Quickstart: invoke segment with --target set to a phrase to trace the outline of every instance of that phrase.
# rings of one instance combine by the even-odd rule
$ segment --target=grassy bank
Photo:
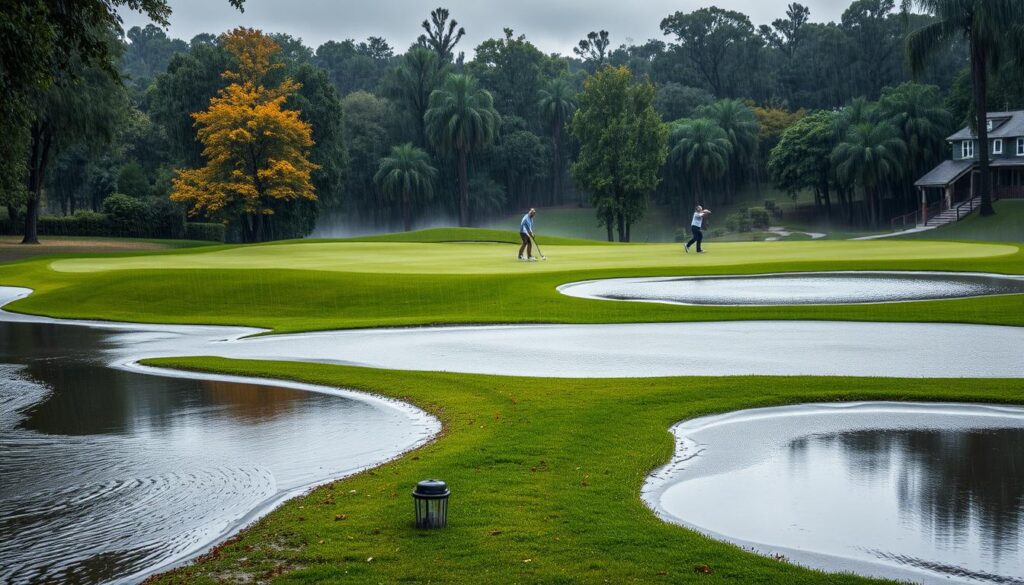
[[[36,293],[9,306],[10,310],[53,316],[163,323],[250,325],[282,331],[453,323],[563,323],[681,321],[744,319],[810,319],[905,320],[1024,324],[1024,296],[883,305],[776,307],[692,307],[565,298],[554,289],[567,282],[605,277],[873,269],[979,271],[1024,274],[1024,255],[1017,246],[951,244],[942,242],[798,242],[717,244],[705,255],[685,254],[675,245],[553,245],[545,248],[548,262],[516,262],[514,245],[470,243],[313,242],[246,246],[223,246],[112,258],[105,256],[28,261],[0,267],[0,284],[31,287]]]
[[[438,416],[445,423],[441,439],[400,460],[318,490],[291,501],[197,564],[160,577],[157,582],[180,583],[246,582],[273,579],[281,583],[674,583],[721,582],[773,584],[866,583],[868,579],[817,573],[742,551],[656,519],[638,496],[646,474],[669,459],[674,443],[667,429],[677,420],[742,408],[805,402],[874,399],[1024,402],[1024,380],[903,380],[812,378],[740,378],[624,380],[551,380],[381,371],[312,364],[248,362],[201,358],[156,360],[155,365],[295,380],[370,391],[410,401]],[[427,533],[413,529],[410,491],[417,480],[436,476],[447,480],[452,489],[449,530]],[[705,564],[713,571],[709,576],[694,569]]]
[[[997,215],[982,218],[977,212],[959,222],[931,230],[898,237],[909,240],[945,240],[1007,242],[1017,243],[1024,242],[1024,200],[1004,200],[993,203]]]

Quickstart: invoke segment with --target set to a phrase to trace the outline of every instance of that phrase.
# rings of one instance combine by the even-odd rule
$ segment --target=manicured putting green
[[[50,265],[54,271],[79,273],[155,269],[284,269],[386,274],[521,274],[601,269],[734,266],[755,263],[823,261],[883,261],[987,258],[1018,253],[1018,246],[1008,245],[889,241],[871,242],[828,241],[824,242],[724,243],[714,245],[707,255],[684,254],[681,246],[672,244],[613,246],[556,245],[543,248],[548,261],[526,263],[515,260],[515,245],[488,243],[443,243],[319,242],[311,241],[271,245],[227,248],[214,251],[119,258],[58,259]]]

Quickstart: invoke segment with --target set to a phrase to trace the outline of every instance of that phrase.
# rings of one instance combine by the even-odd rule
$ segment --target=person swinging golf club
[[[536,261],[532,254],[534,232],[533,231],[533,219],[536,215],[536,210],[532,208],[522,217],[520,228],[520,234],[522,243],[518,253],[518,259],[521,261],[525,260],[532,261]],[[524,259],[524,250],[528,256]]]
[[[691,246],[696,242],[696,249],[697,253],[703,253],[702,247],[703,233],[703,226],[705,217],[711,214],[711,210],[705,209],[698,205],[696,205],[691,224],[692,238],[684,245],[684,250],[688,253]]]

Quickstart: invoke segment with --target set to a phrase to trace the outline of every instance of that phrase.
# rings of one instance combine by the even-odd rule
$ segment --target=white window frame
[[[993,144],[992,154],[1000,155],[1003,154],[1003,139],[994,139]]]
[[[1024,138],[1018,138],[1017,141],[1017,156],[1024,156]]]
[[[992,131],[994,126],[994,122],[992,119],[988,119],[986,124],[987,128],[988,131]]]
[[[974,158],[975,154],[975,146],[973,140],[964,140],[961,144],[961,155],[963,159],[970,159]]]

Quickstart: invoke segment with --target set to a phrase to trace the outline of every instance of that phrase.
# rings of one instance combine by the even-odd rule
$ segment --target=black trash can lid
[[[413,492],[413,496],[431,498],[437,498],[449,496],[450,492],[445,482],[437,479],[430,479],[418,482],[416,488]]]

